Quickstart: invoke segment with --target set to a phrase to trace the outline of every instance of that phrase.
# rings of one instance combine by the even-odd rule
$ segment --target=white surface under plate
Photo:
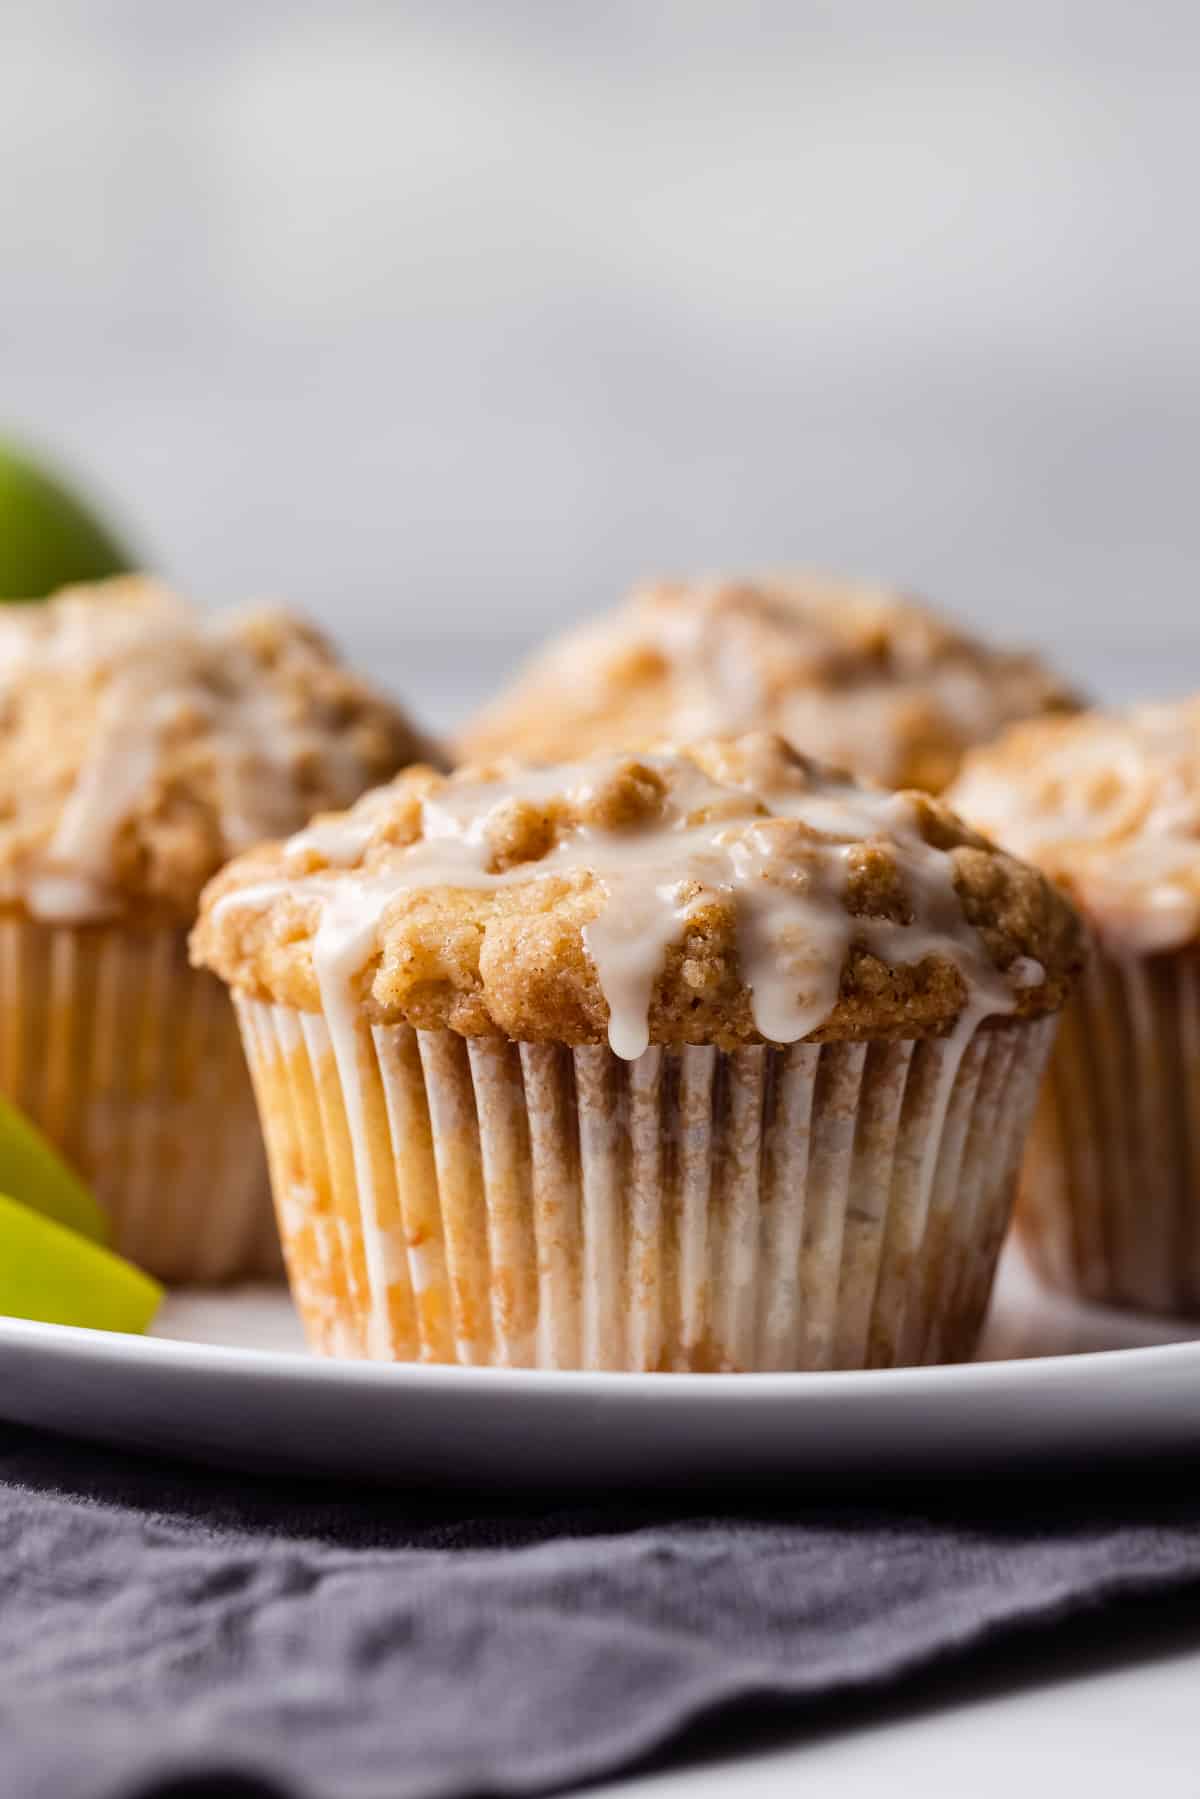
[[[1076,1307],[1039,1290],[1012,1258],[1002,1272],[980,1362],[952,1367],[857,1373],[722,1376],[553,1373],[322,1361],[307,1354],[286,1294],[265,1288],[173,1294],[151,1337],[128,1337],[0,1317],[0,1417],[115,1444],[252,1469],[507,1488],[536,1485],[635,1488],[678,1481],[710,1483],[799,1476],[849,1481],[1043,1466],[1098,1456],[1200,1450],[1200,1342],[1186,1340],[1196,1327]]]

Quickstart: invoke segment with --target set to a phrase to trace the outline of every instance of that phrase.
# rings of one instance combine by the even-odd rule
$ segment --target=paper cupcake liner
[[[330,1354],[552,1368],[731,1370],[885,1366],[970,1355],[983,1317],[1028,1123],[1055,1023],[996,1024],[963,1041],[742,1048],[656,1048],[627,1063],[605,1048],[527,1044],[362,1023],[336,1044],[322,1018],[242,998],[236,1002],[262,1113],[288,1273],[313,1347]]]
[[[1200,1313],[1200,956],[1193,952],[1117,961],[1095,949],[1075,996],[1067,1008],[1034,1126],[1022,1180],[1018,1218],[1024,1245],[1036,1269],[1050,1284],[1107,1303],[1165,1312]]]
[[[33,1120],[87,1180],[111,1219],[114,1248],[160,1278],[172,1282],[216,1282],[279,1273],[279,1254],[254,1099],[229,998],[215,977],[188,966],[186,932],[165,928],[136,932],[115,927],[53,925],[11,915],[0,918],[0,1089]]]

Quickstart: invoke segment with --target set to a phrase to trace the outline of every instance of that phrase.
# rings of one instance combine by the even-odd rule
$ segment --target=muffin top
[[[275,606],[205,617],[148,577],[126,577],[64,590],[47,602],[0,606],[0,901],[40,918],[77,921],[115,917],[190,922],[203,885],[229,856],[263,838],[296,829],[318,810],[350,804],[364,790],[430,750],[399,711],[339,664],[332,649],[310,626]]]
[[[610,1044],[620,1056],[635,1057],[651,1042],[717,1045],[935,1035],[990,1015],[1036,1016],[1060,1005],[1080,958],[1080,926],[1071,908],[1039,873],[994,848],[928,795],[879,790],[808,760],[777,736],[763,734],[638,755],[604,755],[563,767],[474,767],[446,777],[418,768],[285,842],[240,857],[208,887],[192,942],[193,957],[251,996],[325,1014],[336,1037],[364,1007],[369,1020],[522,1040]]]
[[[973,753],[951,794],[956,807],[1016,854],[1028,857],[1070,893],[1111,953],[1150,954],[1178,949],[1200,940],[1200,694],[1178,704],[1142,706],[1118,714],[1091,713],[1068,719],[1035,721],[1013,729],[991,747]]]
[[[1075,705],[1067,689],[1032,656],[992,650],[959,633],[926,608],[886,590],[813,576],[758,581],[658,585],[639,590],[617,611],[556,638],[462,734],[460,749],[471,760],[510,754],[540,760],[767,728],[781,732],[806,752],[888,784],[940,791],[952,777],[967,746],[985,740],[1013,720]]]

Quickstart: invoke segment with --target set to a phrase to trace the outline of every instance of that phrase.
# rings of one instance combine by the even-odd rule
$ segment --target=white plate
[[[724,1376],[573,1374],[327,1362],[307,1356],[287,1296],[269,1289],[172,1295],[154,1335],[144,1339],[0,1318],[0,1417],[133,1449],[172,1453],[246,1469],[504,1488],[528,1485],[618,1487],[787,1477],[860,1479],[1045,1466],[1118,1453],[1200,1452],[1200,1342],[1187,1341],[1190,1327],[1077,1307],[1043,1294],[1012,1259],[1001,1273],[981,1362],[955,1367],[860,1373]]]

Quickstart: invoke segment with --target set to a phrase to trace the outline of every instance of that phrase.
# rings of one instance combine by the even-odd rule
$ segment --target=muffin
[[[1091,927],[1092,948],[1077,995],[1067,1008],[1031,1139],[1018,1212],[1023,1241],[1036,1268],[1052,1284],[1104,1302],[1160,1311],[1200,1313],[1200,702],[1200,695],[1182,703],[1027,724],[968,759],[952,801],[970,820],[1043,869],[1074,901]]]
[[[238,859],[208,887],[192,942],[194,959],[232,985],[258,1095],[288,1270],[313,1347],[324,1353],[461,1363],[646,1370],[728,1370],[860,1367],[968,1356],[984,1312],[1030,1110],[1060,1007],[1081,954],[1074,912],[1040,875],[996,850],[933,799],[868,787],[802,757],[777,736],[756,735],[678,750],[598,756],[573,765],[408,772],[342,814]]]
[[[1069,691],[1032,656],[991,649],[957,632],[925,607],[884,589],[804,576],[788,579],[652,586],[636,592],[622,607],[553,641],[500,697],[466,728],[458,748],[465,760],[514,755],[530,760],[549,760],[765,728],[779,732],[807,753],[891,786],[940,791],[951,779],[967,746],[987,740],[1013,720],[1074,707]]]
[[[203,885],[229,857],[263,837],[298,828],[317,810],[343,804],[429,750],[396,709],[347,672],[312,628],[274,607],[204,618],[148,578],[124,578],[64,591],[46,603],[0,606],[0,1089],[27,1112],[87,1178],[110,1217],[115,1248],[165,1280],[220,1280],[280,1270],[260,1135],[233,1014],[218,981],[189,967],[186,938]]]

